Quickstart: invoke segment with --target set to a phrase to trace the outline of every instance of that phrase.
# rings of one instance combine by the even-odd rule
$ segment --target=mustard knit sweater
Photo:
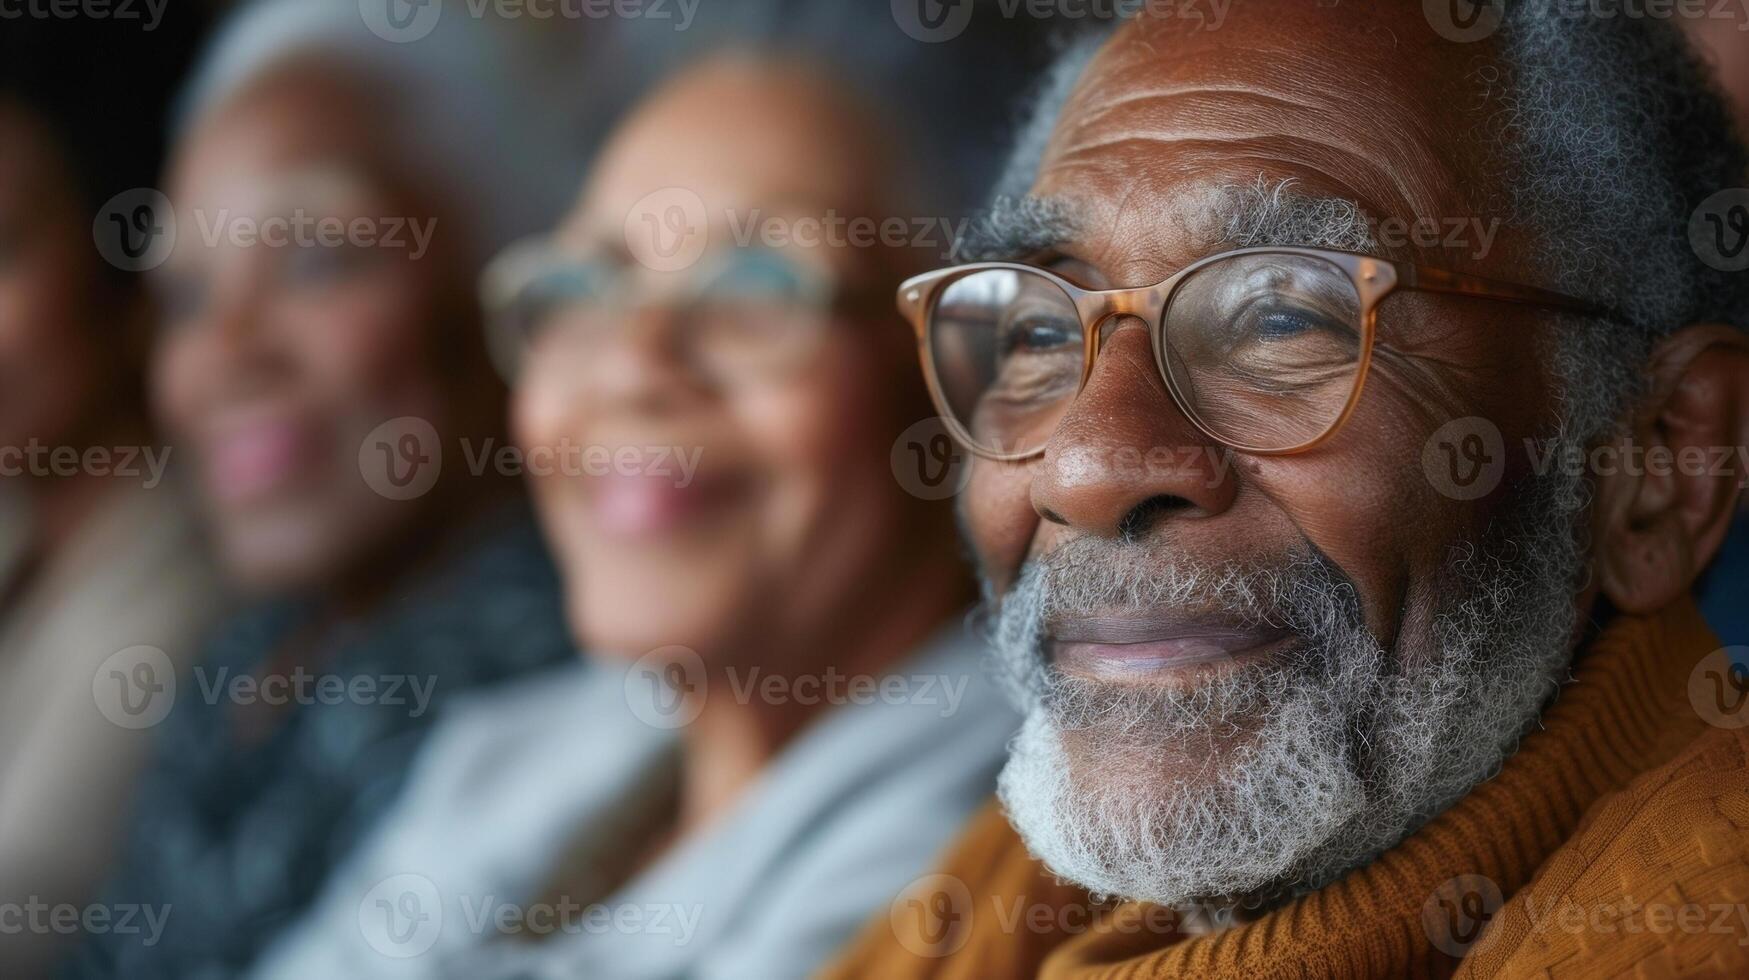
[[[830,975],[838,977],[1090,980],[1462,977],[1466,978],[1681,977],[1749,978],[1749,726],[1749,706],[1694,606],[1685,601],[1654,616],[1617,618],[1575,662],[1574,676],[1498,774],[1376,861],[1337,882],[1244,924],[1194,936],[1175,928],[1175,913],[1138,903],[1097,905],[1077,888],[1055,882],[1031,857],[994,805],[977,819],[932,878],[871,925]]]

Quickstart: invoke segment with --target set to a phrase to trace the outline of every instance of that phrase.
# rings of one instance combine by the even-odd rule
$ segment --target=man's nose
[[[1067,409],[1035,469],[1032,484],[1032,504],[1042,519],[1104,537],[1144,536],[1157,521],[1175,518],[1205,518],[1224,512],[1234,500],[1236,486],[1226,449],[1202,433],[1185,415],[1169,393],[1154,360],[1146,327],[1141,321],[1126,316],[1111,329],[1088,383]]]

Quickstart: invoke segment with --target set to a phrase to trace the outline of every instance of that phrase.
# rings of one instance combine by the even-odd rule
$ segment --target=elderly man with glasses
[[[1728,114],[1670,24],[1542,5],[1246,2],[1217,29],[1154,7],[1069,50],[1044,98],[986,230],[989,259],[912,278],[898,291],[942,418],[973,458],[960,513],[983,573],[998,660],[1029,715],[1001,779],[1000,804],[973,826],[937,873],[912,883],[840,966],[844,976],[1053,977],[1749,976],[1749,648],[1722,645],[1688,598],[1731,523],[1749,455],[1749,171]]]

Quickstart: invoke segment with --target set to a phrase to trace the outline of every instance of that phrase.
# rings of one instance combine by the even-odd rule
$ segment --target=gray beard
[[[1031,563],[992,611],[993,645],[1002,673],[1027,716],[998,784],[1009,819],[1035,855],[1054,873],[1097,894],[1185,908],[1205,903],[1258,906],[1321,887],[1376,858],[1497,771],[1566,675],[1575,620],[1574,596],[1584,561],[1576,516],[1583,508],[1581,480],[1550,476],[1533,481],[1516,518],[1478,544],[1458,546],[1437,584],[1436,617],[1413,638],[1408,623],[1390,652],[1367,629],[1352,585],[1331,561],[1311,551],[1266,565],[1200,564],[1155,544],[1080,538]],[[1289,652],[1193,686],[1117,685],[1056,673],[1040,653],[1045,627],[1054,617],[1156,608],[1164,604],[1226,616],[1238,622],[1288,628],[1298,637]]]

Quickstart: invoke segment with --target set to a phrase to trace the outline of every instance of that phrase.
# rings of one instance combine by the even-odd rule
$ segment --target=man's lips
[[[1216,621],[1193,621],[1172,617],[1131,616],[1095,616],[1061,620],[1052,624],[1048,631],[1047,650],[1052,661],[1065,672],[1095,676],[1127,675],[1226,662],[1259,652],[1290,635],[1290,630],[1265,626],[1247,627]]]

